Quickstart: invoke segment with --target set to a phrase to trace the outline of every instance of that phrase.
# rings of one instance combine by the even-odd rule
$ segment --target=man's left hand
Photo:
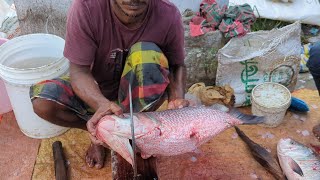
[[[177,109],[189,106],[189,101],[184,99],[177,99],[169,101],[168,105],[168,109]]]

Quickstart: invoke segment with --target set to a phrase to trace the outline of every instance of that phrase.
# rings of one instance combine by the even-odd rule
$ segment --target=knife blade
[[[138,175],[137,171],[137,167],[136,152],[135,138],[134,125],[133,117],[133,113],[132,94],[131,85],[129,82],[129,95],[130,111],[130,116],[131,126],[132,140],[133,156],[134,158],[133,163],[134,179],[137,179]]]

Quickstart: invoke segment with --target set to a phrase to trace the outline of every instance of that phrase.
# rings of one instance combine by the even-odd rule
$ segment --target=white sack
[[[252,90],[254,86],[264,82],[277,82],[283,84],[292,91],[294,90],[297,80],[297,76],[300,68],[300,57],[301,39],[300,41],[301,25],[299,21],[295,23],[279,29],[275,29],[270,31],[261,31],[249,33],[243,37],[231,39],[224,47],[219,50],[218,55],[218,65],[216,81],[216,85],[220,86],[229,85],[235,90],[236,101],[235,106],[245,106],[251,104],[250,98]]]

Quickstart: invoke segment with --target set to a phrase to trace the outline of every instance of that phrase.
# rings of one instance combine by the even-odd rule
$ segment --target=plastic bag
[[[20,35],[21,30],[20,30],[18,18],[16,13],[14,5],[9,6],[4,0],[0,0],[0,38],[3,37],[1,38],[11,39]]]

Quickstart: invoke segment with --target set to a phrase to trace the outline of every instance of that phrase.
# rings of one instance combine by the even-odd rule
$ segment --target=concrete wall
[[[169,0],[172,2],[177,6],[180,11],[181,12],[182,12],[186,9],[191,9],[193,11],[197,11],[195,12],[199,11],[199,7],[201,2],[203,1],[201,0]]]

